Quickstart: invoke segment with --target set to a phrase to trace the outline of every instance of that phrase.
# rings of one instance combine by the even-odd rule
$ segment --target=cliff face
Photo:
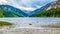
[[[59,8],[60,6],[60,0],[59,0],[56,2],[51,3],[51,4],[48,8],[48,9],[55,8],[58,6]]]

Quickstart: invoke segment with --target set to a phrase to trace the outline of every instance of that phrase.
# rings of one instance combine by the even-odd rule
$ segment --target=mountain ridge
[[[2,6],[8,8],[9,8],[14,11],[14,10],[19,13],[23,15],[23,16],[27,16],[28,15],[19,9],[10,5],[0,5],[0,8]]]

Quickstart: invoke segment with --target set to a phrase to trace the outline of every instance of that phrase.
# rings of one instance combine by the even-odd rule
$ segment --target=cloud
[[[0,4],[4,4],[8,2],[5,0],[0,0]]]

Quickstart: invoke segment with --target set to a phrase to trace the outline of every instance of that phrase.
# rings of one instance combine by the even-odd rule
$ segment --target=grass
[[[46,9],[38,12],[30,16],[31,17],[60,17],[60,7],[56,8],[52,8],[48,10],[46,10]]]
[[[12,23],[3,21],[0,21],[0,26],[8,26],[12,25]]]

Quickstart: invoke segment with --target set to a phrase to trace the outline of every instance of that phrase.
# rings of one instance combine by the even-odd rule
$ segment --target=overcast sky
[[[0,0],[0,4],[8,4],[18,8],[24,10],[31,11],[37,9],[35,8],[39,8],[45,4],[50,3],[48,2],[56,1],[54,0]]]

